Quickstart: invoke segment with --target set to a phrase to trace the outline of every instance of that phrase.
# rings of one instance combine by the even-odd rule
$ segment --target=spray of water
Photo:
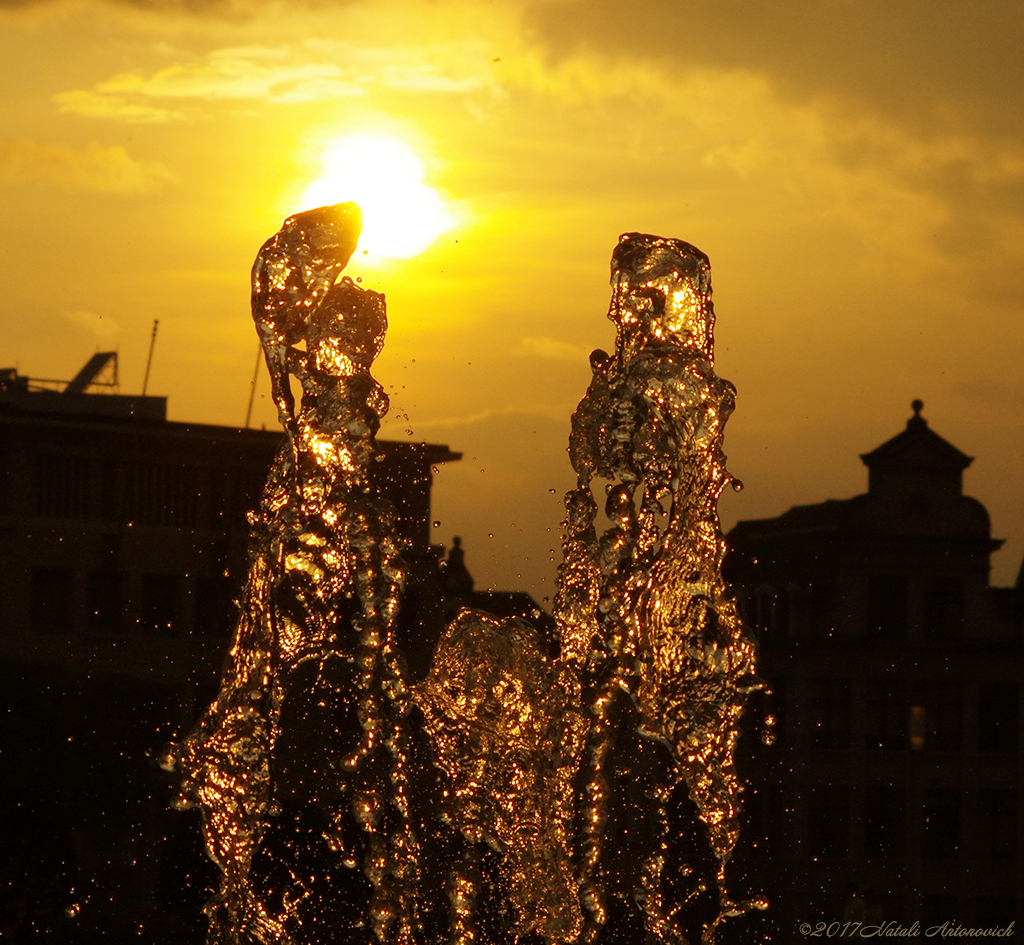
[[[609,314],[617,329],[615,353],[592,353],[593,380],[571,423],[570,456],[579,484],[567,495],[562,564],[555,614],[561,632],[562,659],[579,673],[592,721],[589,738],[581,879],[593,937],[607,918],[600,881],[609,806],[608,759],[620,728],[613,719],[617,702],[628,701],[637,732],[668,747],[670,758],[653,779],[650,794],[659,821],[658,840],[644,857],[636,899],[648,918],[648,929],[664,941],[683,938],[672,907],[666,905],[660,882],[670,852],[665,810],[678,781],[684,781],[716,856],[720,911],[704,934],[709,939],[721,918],[763,903],[734,903],[726,892],[724,870],[738,837],[741,788],[733,765],[739,718],[747,694],[760,685],[754,674],[754,646],[724,588],[720,568],[725,549],[716,503],[727,484],[740,485],[726,470],[722,442],[725,423],[734,407],[735,388],[713,372],[714,326],[709,260],[701,251],[682,241],[632,233],[622,236],[612,258],[612,299]],[[599,536],[595,524],[599,507],[591,490],[595,476],[606,480],[604,511],[612,526]]]
[[[253,310],[286,440],[270,471],[259,510],[253,512],[249,572],[218,698],[167,761],[182,778],[181,805],[201,808],[207,852],[221,870],[221,888],[209,907],[211,945],[328,941],[396,943],[540,942],[563,945],[607,940],[621,913],[661,941],[683,943],[694,920],[707,944],[723,918],[764,903],[732,901],[725,888],[725,869],[739,830],[740,791],[733,760],[744,698],[756,685],[753,647],[722,584],[717,499],[730,480],[720,444],[735,390],[714,374],[709,268],[706,256],[683,242],[635,234],[623,235],[613,257],[611,312],[618,331],[615,354],[593,353],[593,380],[573,419],[570,453],[579,484],[568,494],[555,616],[559,639],[555,652],[529,623],[464,608],[441,636],[428,677],[410,686],[395,638],[404,570],[393,527],[394,510],[372,490],[369,470],[380,454],[374,438],[389,402],[369,371],[387,329],[384,297],[339,276],[359,239],[359,208],[347,203],[295,215],[261,248],[252,272]],[[297,854],[265,867],[276,819],[298,803],[316,812],[314,868],[302,869]],[[715,863],[710,874],[674,848],[681,819],[705,836]],[[339,870],[362,877],[334,920],[317,901]],[[608,528],[598,536],[594,478],[603,479]],[[712,896],[715,905],[699,922],[689,905]]]

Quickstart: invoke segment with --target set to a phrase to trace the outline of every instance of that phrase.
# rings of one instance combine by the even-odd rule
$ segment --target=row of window
[[[236,589],[234,582],[220,575],[189,577],[177,574],[131,574],[117,570],[90,571],[83,575],[70,568],[35,567],[31,575],[30,627],[36,633],[66,635],[79,631],[101,634],[125,633],[130,626],[153,633],[174,634],[186,631],[190,596],[194,597],[194,620],[190,621],[196,632],[208,635],[224,635],[234,622],[232,596]]]
[[[81,456],[41,455],[37,459],[34,487],[34,513],[46,519],[117,521],[189,529],[198,527],[221,528],[244,517],[245,512],[257,503],[263,480],[263,474],[246,472],[233,475],[222,469],[207,469],[180,463],[139,462],[118,460],[99,460]]]
[[[890,640],[907,639],[912,623],[918,623],[924,638],[937,641],[956,641],[963,637],[965,605],[964,578],[955,576],[927,576],[911,578],[906,575],[877,574],[868,576],[865,590],[863,634],[869,637]],[[745,596],[744,617],[750,624],[777,637],[786,637],[790,632],[795,610],[802,610],[808,624],[818,630],[833,626],[839,616],[837,609],[841,604],[836,586],[831,582],[819,582],[798,591],[785,587],[761,588]],[[919,601],[913,608],[911,599]]]
[[[820,857],[845,857],[854,853],[870,858],[904,858],[915,853],[926,859],[952,859],[964,855],[965,814],[971,817],[971,856],[984,860],[1012,860],[1017,854],[1019,793],[1012,789],[984,789],[967,796],[953,788],[922,789],[914,806],[909,806],[907,789],[892,786],[852,788],[848,785],[819,785],[811,788],[804,801],[808,853]],[[751,835],[756,849],[765,855],[780,856],[792,848],[792,839],[784,835],[786,817],[781,786],[766,786],[753,793],[748,804]],[[910,845],[912,825],[917,838],[915,852]]]
[[[1015,752],[1020,744],[1020,687],[1016,682],[1001,680],[984,681],[977,684],[973,731],[965,730],[965,684],[960,680],[896,679],[889,678],[859,680],[856,685],[847,677],[817,677],[809,680],[809,702],[788,712],[782,683],[772,683],[772,702],[780,719],[780,730],[794,737],[798,726],[807,732],[809,748],[829,750],[853,749],[962,751],[966,748],[986,752]]]

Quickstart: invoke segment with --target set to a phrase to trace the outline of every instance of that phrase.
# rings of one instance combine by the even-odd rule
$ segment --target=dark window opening
[[[978,720],[978,750],[984,752],[1017,752],[1019,741],[1019,688],[1018,683],[999,681],[997,682],[980,682],[979,687]]]
[[[181,601],[182,581],[178,575],[144,575],[142,579],[141,624],[145,630],[167,633],[181,630]]]
[[[923,748],[942,751],[959,751],[962,745],[963,688],[960,682],[951,682],[923,680],[914,682],[910,709],[911,747],[919,750]]]
[[[117,631],[121,626],[124,603],[124,576],[121,572],[103,571],[89,573],[87,578],[86,599],[86,625],[90,632],[105,633]]]
[[[865,732],[866,748],[873,749],[899,750],[907,747],[907,683],[903,680],[875,680],[867,680],[866,687],[865,716]]]
[[[825,677],[812,680],[811,718],[811,740],[813,747],[832,750],[840,750],[849,748],[850,740],[850,682],[846,679]]]
[[[925,580],[922,617],[924,635],[930,639],[954,641],[962,638],[964,621],[964,582],[960,577],[933,577]]]
[[[959,855],[960,845],[961,802],[960,794],[956,790],[943,788],[928,789],[923,792],[922,807],[924,822],[922,841],[922,855],[927,858],[954,858]]]
[[[144,524],[182,528],[194,528],[197,524],[198,489],[198,473],[196,468],[182,465],[147,463],[130,463],[120,467],[121,486],[120,519]]]
[[[233,596],[237,589],[233,580],[219,575],[198,577],[196,581],[196,601],[195,614],[196,630],[206,636],[228,639],[237,619],[238,610],[234,603]]]
[[[849,848],[850,788],[844,785],[815,786],[811,789],[808,813],[808,836],[810,851],[813,856],[847,856]]]
[[[789,591],[785,586],[781,587],[763,588],[758,590],[756,598],[756,615],[755,622],[757,627],[779,638],[784,638],[789,635],[790,623],[790,610]]]
[[[984,859],[1012,859],[1016,856],[1017,846],[1018,797],[1016,791],[1009,789],[991,789],[979,791],[977,798],[976,840],[978,857]]]
[[[905,818],[906,805],[904,788],[887,787],[867,787],[865,792],[864,847],[865,857],[898,858],[903,857],[905,852]]]
[[[247,514],[259,508],[266,478],[266,474],[247,471],[239,471],[235,477],[232,490],[232,499],[234,524],[247,528]]]
[[[88,519],[90,515],[90,487],[91,463],[88,458],[71,456],[39,456],[37,463],[35,482],[35,513],[41,517],[57,519],[80,520]]]
[[[54,634],[66,634],[73,630],[74,590],[74,576],[71,568],[36,567],[32,569],[31,582],[31,627],[34,632]]]
[[[752,791],[747,797],[750,836],[753,849],[760,856],[776,856],[785,855],[786,849],[784,830],[784,811],[782,789],[777,785],[767,785]]]
[[[1017,901],[1013,896],[1001,895],[983,895],[975,898],[975,926],[987,928],[1004,927],[1017,920]]]
[[[960,922],[963,917],[960,912],[960,901],[958,897],[945,894],[927,894],[922,897],[922,917],[921,926],[926,930],[948,922],[952,925]]]
[[[906,638],[908,629],[908,580],[906,576],[898,575],[871,575],[868,582],[867,630],[869,635],[897,639]]]
[[[831,620],[835,606],[836,588],[833,582],[814,582],[811,587],[811,594],[810,601],[813,627],[818,634],[822,634],[827,628]]]

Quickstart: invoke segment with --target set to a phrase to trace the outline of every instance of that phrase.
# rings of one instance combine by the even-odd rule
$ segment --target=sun
[[[422,161],[408,144],[398,138],[376,132],[361,132],[330,140],[326,143],[322,156],[323,174],[307,187],[300,198],[296,211],[342,202],[355,201],[362,210],[364,228],[358,245],[366,261],[378,259],[405,259],[422,253],[442,235],[456,225],[457,220],[438,192],[424,182],[425,169]]]

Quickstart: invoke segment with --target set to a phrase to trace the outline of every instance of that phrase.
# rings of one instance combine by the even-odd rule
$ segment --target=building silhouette
[[[0,937],[9,942],[201,941],[206,926],[202,909],[218,878],[202,851],[197,817],[170,810],[174,781],[157,764],[163,746],[185,734],[216,693],[219,671],[238,613],[233,601],[247,572],[248,512],[257,505],[268,467],[282,442],[282,433],[166,420],[166,398],[88,392],[95,374],[110,361],[96,356],[73,383],[43,390],[12,370],[0,372],[0,829]],[[399,632],[415,673],[425,674],[449,603],[439,574],[444,548],[430,543],[430,489],[436,465],[461,458],[443,445],[380,441],[383,458],[373,469],[373,488],[394,504],[409,575]]]
[[[863,920],[920,923],[922,931],[948,921],[967,927],[1003,926],[1017,916],[1024,884],[1020,811],[1024,766],[1021,750],[1021,693],[1024,671],[1020,609],[1021,589],[989,588],[989,557],[1002,543],[992,539],[986,509],[963,492],[963,472],[973,461],[928,427],[918,400],[904,431],[860,458],[868,468],[868,491],[852,498],[793,508],[775,519],[739,522],[728,535],[725,575],[760,643],[759,672],[771,691],[756,697],[749,715],[740,772],[747,782],[748,826],[733,867],[733,886],[767,894],[773,907],[753,924],[765,941],[796,941],[800,922]]]
[[[726,576],[761,644],[760,671],[771,691],[753,699],[740,765],[748,789],[746,825],[730,874],[734,892],[768,894],[770,911],[726,925],[737,941],[796,941],[799,922],[875,919],[928,926],[950,921],[973,927],[1007,923],[1017,915],[1024,886],[1021,863],[1022,588],[989,588],[989,556],[997,547],[984,506],[963,494],[962,477],[971,460],[929,428],[917,403],[904,431],[862,458],[870,473],[865,495],[792,509],[776,519],[741,522],[729,533]],[[181,737],[215,693],[219,666],[234,623],[234,599],[247,568],[247,511],[255,506],[280,433],[167,421],[165,398],[92,393],[85,368],[73,386],[37,391],[15,371],[0,372],[0,778],[4,842],[0,851],[0,937],[13,942],[199,941],[206,925],[202,910],[218,879],[202,852],[196,816],[169,810],[174,785],[157,763],[163,744]],[[399,630],[413,680],[426,674],[437,637],[460,605],[526,617],[548,631],[550,621],[525,594],[475,591],[458,539],[448,553],[430,542],[430,491],[434,466],[461,458],[443,445],[383,442],[374,486],[395,503],[410,574]]]

